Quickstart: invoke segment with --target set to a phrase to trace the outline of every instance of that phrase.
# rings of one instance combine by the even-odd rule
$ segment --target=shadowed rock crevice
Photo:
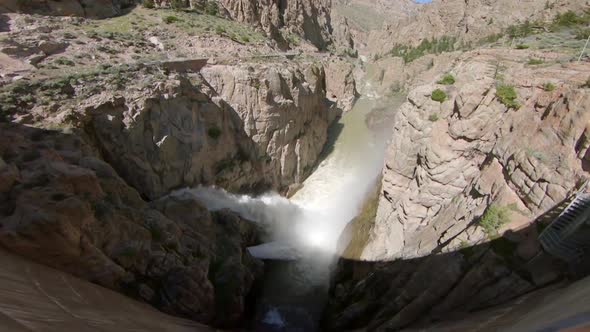
[[[518,254],[528,245],[525,238],[537,237],[537,224],[487,243],[466,247],[454,252],[443,253],[415,259],[402,259],[390,262],[371,262],[355,261],[343,259],[339,263],[332,286],[331,299],[324,316],[324,326],[331,331],[340,331],[366,327],[371,331],[396,330],[409,327],[430,326],[435,322],[455,319],[508,302],[513,299],[559,281],[567,275],[565,264],[541,251],[537,242],[537,252],[532,258],[524,259]]]
[[[8,250],[149,303],[166,312],[204,322],[229,327],[243,324],[247,296],[256,279],[261,277],[262,263],[249,255],[245,248],[259,243],[257,226],[226,211],[210,213],[191,196],[166,197],[150,203],[143,201],[138,192],[126,184],[112,167],[97,157],[93,148],[75,133],[70,134],[2,123],[0,133],[0,153],[2,160],[0,167],[0,196],[4,197],[0,210],[3,214],[0,230],[0,245]]]

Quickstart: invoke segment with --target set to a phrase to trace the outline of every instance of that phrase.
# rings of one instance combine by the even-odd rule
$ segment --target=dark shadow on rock
[[[10,27],[9,22],[10,20],[8,16],[3,14],[0,14],[0,32],[6,32],[10,31]]]
[[[563,280],[573,280],[584,275],[571,273],[588,268],[588,260],[572,266],[551,256],[543,250],[537,238],[548,219],[544,219],[520,230],[506,233],[501,237],[489,242],[419,258],[371,262],[341,258],[333,277],[330,294],[330,300],[323,317],[323,327],[329,331],[346,331],[365,328],[369,331],[396,331],[404,328],[425,327],[440,321],[463,319],[474,313],[501,305],[529,293]],[[555,209],[562,208],[559,203]]]
[[[343,124],[337,121],[335,121],[328,130],[328,138],[321,153],[319,158],[320,162],[330,155],[334,151],[335,147],[335,143],[336,143],[344,128]]]
[[[229,328],[240,327],[245,317],[245,300],[255,281],[261,277],[264,264],[247,253],[246,247],[259,244],[259,233],[254,223],[247,221],[228,211],[210,212],[192,195],[170,197],[148,202],[120,176],[114,168],[102,159],[87,134],[75,129],[46,130],[3,121],[0,124],[0,247],[11,252],[145,302],[167,313],[205,323]]]

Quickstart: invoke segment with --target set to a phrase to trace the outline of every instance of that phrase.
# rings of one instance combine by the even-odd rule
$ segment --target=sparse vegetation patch
[[[442,103],[443,102],[447,99],[447,96],[445,92],[439,89],[437,89],[432,92],[431,97],[432,100],[435,101]]]
[[[517,101],[518,96],[514,87],[515,86],[503,84],[499,84],[496,88],[496,96],[500,102],[509,108],[516,109],[520,108],[520,104]]]
[[[479,226],[481,226],[488,237],[491,238],[495,237],[502,226],[506,224],[510,221],[511,206],[500,206],[495,204],[491,204],[488,208],[478,222]]]
[[[543,88],[544,90],[549,92],[554,91],[556,87],[553,83],[549,82],[543,84]]]
[[[539,65],[544,63],[544,61],[540,59],[536,59],[533,58],[529,59],[528,64],[529,65]]]
[[[167,24],[171,24],[177,22],[181,21],[180,20],[178,17],[171,15],[169,16],[165,16],[163,19],[163,21]]]
[[[446,74],[436,83],[446,85],[453,85],[455,82],[455,77],[451,74]]]
[[[434,38],[431,40],[425,39],[416,47],[405,45],[396,45],[388,54],[394,57],[402,57],[407,64],[427,54],[437,54],[454,51],[456,48],[457,39],[454,37],[444,36],[438,39]]]

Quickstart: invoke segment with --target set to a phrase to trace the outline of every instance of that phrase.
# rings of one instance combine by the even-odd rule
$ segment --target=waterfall
[[[222,189],[213,187],[201,187],[177,191],[171,195],[193,195],[211,210],[229,209],[239,214],[244,218],[261,224],[270,234],[269,242],[258,247],[250,248],[250,253],[259,258],[295,259],[308,250],[317,252],[319,250],[336,255],[337,242],[344,228],[359,212],[366,196],[373,187],[382,167],[385,143],[377,141],[366,125],[365,118],[367,114],[374,106],[374,101],[367,99],[361,99],[356,104],[354,109],[342,117],[339,124],[343,129],[334,141],[332,151],[304,183],[302,188],[290,200],[275,193],[269,193],[256,197],[229,193]]]

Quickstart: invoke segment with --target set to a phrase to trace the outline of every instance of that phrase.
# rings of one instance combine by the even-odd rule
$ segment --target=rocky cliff
[[[6,87],[4,96],[9,99],[3,107],[10,113],[9,117],[23,124],[63,126],[65,121],[84,129],[105,158],[129,184],[151,199],[157,198],[176,188],[190,186],[215,184],[232,191],[257,191],[267,189],[284,190],[291,184],[300,182],[309,174],[317,159],[327,138],[328,127],[339,113],[326,98],[325,75],[322,67],[310,66],[304,71],[295,64],[288,67],[269,64],[262,66],[213,66],[204,70],[202,74],[162,76],[155,68],[136,69],[125,66],[112,74],[91,75],[72,80],[62,78],[44,82],[20,83]],[[58,94],[63,101],[60,105],[44,105],[40,103],[46,93]],[[22,84],[24,95],[34,91],[32,103],[20,104],[19,89]],[[108,84],[114,91],[98,91],[91,86],[95,84]],[[139,82],[122,89],[122,83],[132,81]]]
[[[104,18],[116,16],[122,14],[124,9],[136,4],[136,0],[67,0],[63,1],[41,0],[29,0],[25,1],[17,0],[5,0],[0,6],[0,12],[5,11],[12,12],[14,11],[47,15],[70,16],[75,16],[95,18]]]
[[[220,6],[227,11],[232,19],[253,25],[262,29],[271,36],[283,43],[288,43],[289,34],[293,34],[298,35],[307,40],[320,49],[324,49],[330,44],[332,39],[331,35],[332,31],[331,22],[331,0],[322,0],[318,1],[310,0],[289,0],[285,1],[271,0],[258,1],[248,0],[219,0]]]
[[[247,306],[246,299],[262,270],[262,263],[249,255],[245,248],[258,243],[259,231],[254,224],[225,211],[210,213],[192,197],[166,195],[175,188],[215,184],[234,191],[256,192],[266,188],[284,189],[308,175],[326,140],[328,127],[338,112],[326,98],[325,75],[321,66],[274,63],[262,65],[217,65],[196,73],[192,62],[165,61],[149,64],[107,66],[79,74],[18,80],[1,88],[2,118],[0,149],[1,246],[8,250],[150,303],[166,312],[219,326],[230,327],[241,324]]]
[[[205,68],[202,72],[204,77],[225,101],[229,103],[241,119],[246,134],[256,145],[255,158],[264,160],[266,171],[263,176],[276,188],[284,188],[294,183],[301,183],[310,173],[327,139],[328,128],[339,112],[326,98],[326,76],[323,67],[312,65],[303,70],[294,64],[279,65],[250,65],[236,66],[218,65]]]
[[[476,242],[485,237],[481,229],[472,223],[492,203],[516,206],[514,226],[529,220],[559,203],[588,176],[578,155],[585,155],[576,144],[585,137],[586,123],[590,120],[583,111],[588,105],[588,91],[579,88],[590,73],[586,65],[573,63],[564,65],[556,64],[542,68],[525,64],[533,54],[519,51],[505,51],[501,60],[496,60],[499,50],[489,50],[463,54],[452,71],[458,82],[448,86],[429,84],[418,87],[409,94],[408,101],[398,113],[383,175],[383,192],[372,240],[361,257],[374,260],[422,256],[453,239],[456,245],[461,241]],[[503,94],[506,87],[514,87],[520,106],[518,110],[507,107]],[[446,91],[447,99],[441,103],[430,98],[436,88]]]
[[[333,0],[332,21],[334,39],[337,45],[344,48],[353,48],[363,54],[365,54],[368,39],[372,31],[377,31],[381,30],[384,24],[393,24],[407,18],[418,10],[420,5],[411,0],[395,0],[397,1],[383,0],[374,1],[366,0]]]
[[[286,1],[270,0],[261,1],[243,0],[195,0],[177,1],[165,0],[150,0],[146,6],[158,8],[193,9],[217,15],[224,15],[233,20],[246,24],[263,31],[283,47],[296,46],[296,39],[300,37],[322,50],[326,49],[332,41],[331,10],[331,1],[293,0]],[[74,16],[90,18],[106,18],[124,14],[127,8],[138,5],[144,2],[137,0],[103,0],[99,1],[77,0],[56,1],[36,0],[25,1],[9,0],[0,5],[0,12],[20,12],[59,16]]]
[[[506,28],[512,25],[522,24],[526,21],[532,22],[539,21],[550,21],[557,13],[572,10],[580,12],[590,5],[587,1],[566,0],[546,1],[531,0],[514,2],[508,0],[496,1],[478,0],[474,1],[452,0],[435,0],[431,3],[419,6],[416,11],[404,19],[388,24],[384,24],[383,29],[372,31],[368,39],[368,49],[371,54],[384,54],[390,51],[397,45],[416,45],[426,38],[430,39],[451,36],[465,42],[476,42],[488,36],[502,32]]]
[[[117,173],[77,132],[63,133],[13,124],[2,123],[0,134],[0,153],[3,157],[0,171],[1,221],[0,242],[2,247],[23,256],[148,302],[166,312],[205,322],[231,327],[242,319],[245,309],[245,300],[255,279],[261,276],[263,264],[249,255],[244,247],[257,243],[257,231],[252,223],[225,212],[211,214],[191,197],[166,197],[148,204]]]
[[[557,279],[565,270],[542,253],[538,241],[538,217],[557,208],[589,178],[586,160],[587,123],[590,119],[585,111],[590,105],[590,95],[584,83],[590,74],[587,63],[554,63],[560,56],[549,52],[488,49],[461,54],[450,71],[455,82],[427,83],[412,90],[397,115],[383,173],[382,188],[374,223],[359,259],[367,262],[343,261],[336,278],[326,318],[327,326],[334,331],[366,326],[375,331],[396,330],[418,322],[423,323],[489,307],[530,291]],[[548,64],[541,67],[529,64],[529,58],[542,57]],[[443,99],[435,96],[437,88],[445,93]]]

